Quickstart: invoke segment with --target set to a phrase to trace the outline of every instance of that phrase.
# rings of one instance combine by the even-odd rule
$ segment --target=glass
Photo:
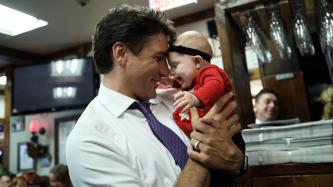
[[[294,36],[296,44],[297,47],[302,56],[310,55],[314,55],[315,53],[313,42],[309,33],[309,32],[305,19],[305,18],[300,12],[296,14],[293,23],[293,28]]]
[[[283,25],[281,19],[281,18],[276,11],[272,11],[271,14],[270,19],[270,23],[269,27],[270,31],[269,31],[271,38],[276,46],[280,56],[282,59],[291,58],[292,54],[291,48],[289,46],[287,41],[286,36]]]
[[[272,56],[268,48],[262,35],[262,34],[258,28],[258,26],[252,16],[251,15],[248,19],[247,25],[245,27],[245,32],[248,45],[253,49],[256,54],[258,58],[261,63],[271,63],[272,61]]]
[[[320,41],[321,47],[323,52],[325,52],[327,48],[333,48],[333,17],[332,13],[326,12],[324,16],[323,16],[321,21],[320,36]]]
[[[317,20],[319,28],[319,31],[320,45],[323,53],[326,53],[326,51],[333,47],[333,16],[331,12],[329,11],[328,4],[327,0],[318,0],[316,5]]]

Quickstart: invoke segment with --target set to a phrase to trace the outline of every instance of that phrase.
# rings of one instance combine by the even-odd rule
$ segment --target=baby
[[[198,108],[198,112],[200,117],[204,116],[215,102],[223,95],[232,90],[232,85],[225,71],[215,65],[209,64],[212,56],[212,49],[206,37],[200,33],[195,31],[187,31],[180,35],[169,49],[169,56],[168,60],[171,71],[171,76],[182,91],[178,92],[174,97],[175,103],[174,101],[175,112],[173,113],[173,117],[176,123],[188,137],[192,131],[189,109],[194,106]]]

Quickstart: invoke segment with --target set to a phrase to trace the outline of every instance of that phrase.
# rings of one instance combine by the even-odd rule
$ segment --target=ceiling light
[[[76,96],[77,88],[72,86],[68,86],[70,87],[57,87],[53,88],[53,98],[56,99],[64,99],[75,98]]]
[[[33,30],[40,27],[46,26],[48,23],[45,21],[36,18],[32,16],[16,10],[10,8],[2,5],[0,5],[0,33],[3,33],[11,36],[15,36],[19,34]]]
[[[51,64],[51,77],[76,77],[81,76],[86,62],[85,63],[84,59],[71,59],[67,60],[62,60],[52,61]]]

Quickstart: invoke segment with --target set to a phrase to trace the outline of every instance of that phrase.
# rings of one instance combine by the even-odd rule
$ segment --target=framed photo
[[[40,158],[38,159],[40,167],[49,167],[51,164],[51,159],[50,155],[48,155],[42,158]]]
[[[20,132],[25,130],[25,125],[24,116],[13,116],[15,117],[11,117],[10,121],[11,127],[11,131],[14,132]]]
[[[62,164],[66,164],[66,159],[65,155],[66,145],[67,138],[69,134],[74,127],[80,115],[78,114],[79,115],[75,115],[62,118],[56,118],[55,121],[55,164],[62,163]]]
[[[19,144],[18,142],[18,146],[17,163],[17,168],[18,172],[23,171],[30,171],[34,170],[35,166],[34,159],[30,158],[27,151],[27,142],[20,142]]]

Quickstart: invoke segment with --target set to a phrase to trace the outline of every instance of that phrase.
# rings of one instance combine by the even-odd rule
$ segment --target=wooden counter
[[[243,186],[248,187],[333,187],[333,163],[321,163],[319,164],[283,164],[279,165],[259,166],[250,166],[244,182],[243,181]]]

